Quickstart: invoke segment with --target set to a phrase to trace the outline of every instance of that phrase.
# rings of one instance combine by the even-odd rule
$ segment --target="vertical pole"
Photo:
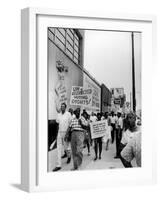
[[[134,34],[133,31],[131,35],[132,39],[132,94],[133,108],[134,113],[136,110],[136,103],[135,88],[135,63],[134,48]]]
[[[132,101],[131,96],[132,98],[131,91],[130,94],[130,111],[132,108]]]

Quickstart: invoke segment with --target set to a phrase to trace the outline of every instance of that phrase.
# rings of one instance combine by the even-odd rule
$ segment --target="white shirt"
[[[59,132],[66,132],[72,119],[71,114],[70,113],[66,111],[64,114],[60,113],[59,112],[56,120],[57,123],[59,123]]]
[[[90,116],[90,121],[92,122],[96,122],[97,121],[97,117],[94,115],[95,116]]]
[[[114,116],[112,117],[111,115],[110,120],[111,118],[111,123],[114,124],[116,123],[116,117]]]
[[[76,117],[74,113],[72,116],[71,114],[72,119],[75,119]]]
[[[104,120],[106,118],[103,116],[102,115],[101,120]]]
[[[117,129],[119,125],[122,130],[123,128],[123,121],[122,117],[118,117],[120,118],[117,118],[116,125],[116,127]]]

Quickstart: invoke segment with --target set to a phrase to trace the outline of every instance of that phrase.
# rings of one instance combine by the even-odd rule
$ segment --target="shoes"
[[[69,164],[71,160],[71,157],[68,157],[67,162],[67,164]]]
[[[62,168],[60,167],[56,167],[51,171],[55,172],[53,171],[58,171]]]
[[[115,156],[114,159],[119,159],[121,157],[119,156]]]
[[[68,156],[65,154],[60,158],[66,158]]]
[[[101,156],[99,156],[99,159],[101,159]]]
[[[72,168],[71,171],[79,170],[78,169],[78,168]]]
[[[88,156],[90,156],[90,152],[89,151]]]
[[[97,159],[97,157],[95,157],[94,160],[95,162]]]

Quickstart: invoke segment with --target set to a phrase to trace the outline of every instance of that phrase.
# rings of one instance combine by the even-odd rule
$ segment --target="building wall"
[[[67,90],[67,109],[72,106],[69,105],[70,100],[71,90],[72,86],[83,86],[83,74],[82,69],[78,67],[75,63],[52,42],[49,39],[48,42],[48,82],[49,80],[48,89],[49,94],[48,101],[48,119],[51,120],[55,119],[57,115],[56,106],[56,96],[55,89],[59,81],[58,73],[56,67],[56,63],[57,61],[61,61],[65,67],[66,65],[68,69],[68,72],[64,72],[64,78],[65,86]]]
[[[79,63],[82,68],[83,68],[84,64],[84,49],[85,45],[84,44],[85,32],[86,31],[82,30],[75,29],[76,33],[79,35],[80,39],[80,45],[79,43],[80,47],[80,63]]]
[[[101,86],[101,111],[104,112],[109,112],[110,111],[111,103],[111,99],[112,95],[109,89],[103,84]]]
[[[112,108],[113,111],[116,112],[119,110],[123,110],[122,109],[124,106],[124,104],[126,100],[126,95],[124,93],[124,88],[111,88],[112,98],[113,99]],[[115,103],[118,102],[120,103]]]
[[[100,86],[92,76],[84,70],[83,77],[83,87],[86,88],[91,88],[93,90],[92,95],[92,106],[89,108],[85,108],[90,114],[92,111],[98,113],[96,112],[100,112],[101,108],[101,88]]]

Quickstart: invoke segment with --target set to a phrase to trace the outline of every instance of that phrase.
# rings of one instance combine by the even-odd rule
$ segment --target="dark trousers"
[[[84,135],[85,134],[84,140],[84,144],[85,148],[87,144],[88,153],[90,153],[90,146],[91,142],[90,133],[88,131],[85,131]]]
[[[111,124],[112,129],[111,134],[112,144],[114,142],[115,136],[115,124]]]
[[[99,138],[94,139],[94,145],[95,155],[97,158],[98,150],[99,148],[99,157],[101,157],[102,149],[102,137],[101,137]]]
[[[78,167],[82,164],[83,156],[83,146],[84,136],[84,132],[80,131],[73,131],[71,135],[71,146],[73,159],[73,163],[74,169],[78,169]]]
[[[120,148],[119,150],[121,140],[122,138],[122,129],[116,129],[116,156],[118,156],[119,158],[120,154]]]

